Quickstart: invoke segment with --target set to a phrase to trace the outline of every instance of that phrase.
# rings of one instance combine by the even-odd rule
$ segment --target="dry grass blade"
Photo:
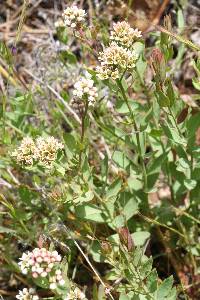
[[[158,25],[155,27],[160,31],[174,38],[178,41],[185,44],[187,46],[196,51],[200,51],[200,47],[196,45],[189,40],[182,37],[176,34],[169,31],[163,27]]]

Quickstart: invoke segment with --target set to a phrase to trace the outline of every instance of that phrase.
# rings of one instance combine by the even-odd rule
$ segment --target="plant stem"
[[[181,215],[183,215],[187,217],[193,221],[200,225],[200,220],[197,219],[190,214],[185,211],[181,209],[175,208],[177,207],[172,206],[173,209]]]
[[[86,101],[85,109],[83,115],[82,114],[81,127],[81,140],[80,138],[81,145],[81,149],[79,155],[79,168],[80,170],[82,159],[83,147],[85,132],[85,121],[88,109],[88,101]]]
[[[124,101],[125,101],[130,113],[132,120],[134,128],[136,135],[137,146],[141,163],[142,165],[142,170],[144,183],[144,187],[146,190],[147,186],[147,179],[146,168],[142,154],[142,150],[141,149],[139,133],[136,122],[135,121],[134,115],[130,105],[128,101],[128,99],[126,93],[120,80],[117,80],[117,83],[123,97]]]
[[[184,238],[184,234],[183,234],[177,230],[163,223],[161,223],[154,219],[148,217],[144,215],[139,212],[137,214],[141,217],[146,221],[153,224],[157,225],[161,227],[163,227],[177,234],[183,238]]]

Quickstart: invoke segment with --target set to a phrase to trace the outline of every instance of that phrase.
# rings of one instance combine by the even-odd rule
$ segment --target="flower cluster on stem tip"
[[[74,29],[80,27],[81,24],[84,23],[86,15],[86,14],[85,10],[81,9],[76,6],[70,6],[72,7],[67,7],[64,11],[62,15],[63,19],[64,25],[70,27]]]
[[[62,150],[64,148],[63,144],[58,141],[58,140],[51,136],[50,136],[46,138],[40,137],[36,139],[36,153],[35,151],[36,158],[40,163],[41,164],[47,167],[51,167],[52,163],[56,160],[58,150]]]
[[[31,288],[30,289],[24,288],[24,289],[19,291],[18,295],[16,295],[16,299],[21,300],[39,300],[39,297],[35,294],[35,290]]]
[[[74,84],[74,88],[73,95],[77,98],[82,100],[86,99],[88,102],[88,106],[94,106],[96,100],[98,96],[97,88],[94,86],[94,82],[91,78],[90,73],[89,75],[87,72],[86,77],[82,77]]]
[[[19,265],[23,274],[29,274],[34,278],[47,278],[49,282],[49,285],[50,289],[55,289],[58,285],[62,285],[66,284],[62,276],[62,272],[59,267],[62,258],[61,257],[58,253],[57,251],[50,251],[44,248],[35,248],[32,252],[24,253],[20,259]]]
[[[125,21],[120,22],[114,23],[113,28],[112,32],[111,30],[110,40],[115,42],[119,45],[123,47],[128,48],[132,47],[134,42],[135,42],[140,38],[142,37],[142,32],[137,29],[138,28],[134,29]]]
[[[78,300],[85,299],[86,297],[84,293],[78,288],[76,287],[75,289],[70,291],[67,295],[67,297],[63,300]]]
[[[119,78],[122,73],[128,69],[133,69],[135,66],[136,61],[138,57],[134,50],[129,50],[122,47],[118,45],[114,42],[112,42],[109,47],[105,48],[104,51],[99,53],[99,61],[101,62],[101,66],[98,66],[96,70],[97,70],[97,74],[99,78],[103,80],[111,77],[113,79]]]
[[[64,147],[64,145],[58,141],[58,140],[51,136],[50,136],[46,138],[41,137],[37,138],[35,143],[32,138],[28,137],[23,138],[21,144],[17,149],[12,152],[11,156],[15,158],[17,162],[18,163],[27,166],[33,166],[34,162],[37,162],[46,167],[51,167],[53,162],[56,160],[58,150],[62,150]]]
[[[133,29],[127,22],[123,21],[124,22],[119,22],[114,24],[113,29],[110,36],[110,42],[109,46],[104,49],[99,55],[100,66],[97,66],[96,70],[97,72],[97,76],[102,80],[110,78],[114,80],[121,77],[125,71],[134,69],[136,62],[138,58],[138,54],[135,51],[134,47],[134,43],[142,36],[141,32],[137,29]]]
[[[29,166],[33,165],[35,153],[36,148],[33,139],[29,137],[24,137],[22,141],[20,146],[15,150],[12,152],[12,156],[15,157],[17,162],[21,164]]]

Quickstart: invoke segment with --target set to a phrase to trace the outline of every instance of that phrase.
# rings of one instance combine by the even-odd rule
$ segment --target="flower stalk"
[[[118,86],[120,90],[122,96],[127,106],[130,113],[131,117],[135,132],[136,136],[137,146],[139,156],[141,163],[142,170],[143,176],[144,188],[146,191],[147,187],[147,180],[146,167],[144,161],[144,159],[142,155],[142,151],[141,149],[139,133],[133,112],[129,103],[128,100],[127,96],[122,84],[121,80],[116,80]]]

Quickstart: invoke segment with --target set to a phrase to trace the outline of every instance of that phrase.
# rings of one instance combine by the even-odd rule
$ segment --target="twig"
[[[14,78],[0,65],[0,72],[2,75],[3,76],[9,81],[10,81],[10,83],[14,85],[16,88],[18,85]]]
[[[165,10],[166,7],[170,1],[171,0],[164,0],[160,7],[159,8],[154,19],[152,20],[151,25],[155,26],[156,25],[158,24],[162,15]]]
[[[12,185],[6,181],[4,179],[0,178],[0,186],[6,186],[8,188],[12,188]]]
[[[3,295],[8,296],[14,296],[17,294],[14,292],[12,292],[0,289],[0,296],[1,298],[0,299],[5,299],[1,296]]]

